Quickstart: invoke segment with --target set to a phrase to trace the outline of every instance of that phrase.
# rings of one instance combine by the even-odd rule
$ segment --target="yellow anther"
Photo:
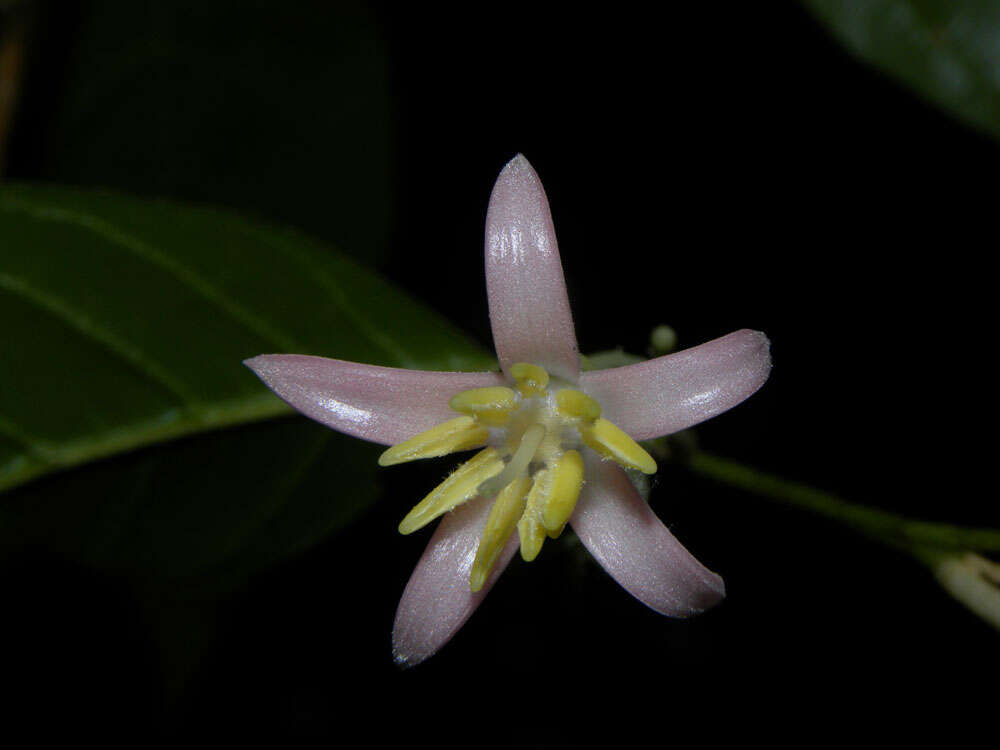
[[[480,447],[486,444],[490,432],[478,424],[472,417],[463,416],[445,422],[389,448],[380,457],[378,462],[380,466],[388,466],[418,459],[441,456],[455,452]]]
[[[510,371],[516,382],[517,389],[526,397],[530,397],[544,394],[549,381],[549,375],[542,367],[528,363],[516,363],[511,366]]]
[[[583,419],[587,421],[593,421],[601,416],[601,408],[597,401],[580,391],[572,389],[561,389],[556,394],[556,399],[558,410],[564,416]]]
[[[470,590],[477,593],[483,587],[496,561],[507,542],[526,506],[526,496],[531,486],[531,480],[526,477],[520,477],[511,482],[498,496],[491,508],[477,551],[470,575]]]
[[[517,525],[520,541],[520,550],[522,558],[529,563],[536,558],[540,551],[546,536],[546,531],[541,521],[541,517],[545,491],[544,487],[548,480],[549,469],[542,469],[535,474],[533,483],[527,497],[526,507]]]
[[[479,423],[492,426],[501,426],[506,424],[511,413],[517,406],[517,395],[512,389],[500,386],[473,389],[460,392],[451,399],[450,406],[453,410],[463,413],[475,418]]]
[[[573,512],[582,488],[584,472],[583,461],[581,454],[574,450],[567,450],[548,471],[548,480],[543,488],[545,495],[541,509],[541,521],[549,535],[558,535]]]
[[[461,466],[411,510],[399,525],[399,533],[408,534],[421,528],[436,518],[475,496],[480,483],[497,474],[504,468],[504,464],[494,448],[486,448]]]
[[[655,461],[648,453],[617,426],[605,419],[599,418],[591,425],[580,424],[578,429],[584,443],[602,455],[612,459],[626,468],[633,468],[647,474],[655,474],[657,467]]]

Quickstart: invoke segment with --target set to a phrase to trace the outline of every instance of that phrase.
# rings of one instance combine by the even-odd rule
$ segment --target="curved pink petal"
[[[244,362],[277,395],[302,414],[346,434],[383,444],[395,444],[458,415],[449,408],[449,399],[459,391],[505,383],[501,373],[434,372],[382,367],[312,356],[276,354],[257,356]]]
[[[553,225],[546,196],[538,176],[525,158],[519,154],[503,168],[493,189],[487,214],[485,248],[487,290],[493,337],[501,367],[505,373],[511,364],[522,361],[537,364],[574,383],[579,375],[579,358],[575,333]]]
[[[616,424],[636,440],[648,439],[685,429],[728,410],[754,393],[766,381],[771,369],[770,344],[764,333],[744,329],[680,352],[629,366],[581,373],[580,387],[600,403],[604,417]]]
[[[592,454],[585,457],[587,481],[570,522],[575,532],[593,556],[618,583],[647,606],[662,614],[675,617],[685,617],[699,613],[721,601],[725,594],[724,581],[696,560],[665,527],[638,493],[623,470],[612,462],[602,461]]]
[[[392,637],[394,657],[398,663],[413,667],[433,654],[453,637],[480,604],[508,564],[518,548],[519,541],[516,533],[512,534],[482,589],[474,594],[469,587],[470,572],[491,505],[487,498],[478,497],[453,511],[441,521],[409,580],[397,609]]]

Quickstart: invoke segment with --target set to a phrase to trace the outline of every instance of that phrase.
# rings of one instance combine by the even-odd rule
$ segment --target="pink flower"
[[[493,335],[502,372],[431,372],[388,368],[302,355],[262,355],[245,362],[275,393],[303,414],[346,434],[391,446],[380,459],[382,466],[474,448],[483,449],[436,488],[401,522],[400,531],[410,533],[443,515],[403,594],[394,623],[393,648],[397,661],[413,666],[433,654],[457,632],[489,591],[520,545],[523,558],[533,560],[546,538],[558,536],[567,521],[593,556],[626,590],[655,611],[678,618],[696,614],[720,602],[725,592],[722,579],[697,561],[655,516],[622,467],[652,473],[656,463],[636,442],[687,428],[733,407],[759,389],[771,368],[768,339],[761,333],[744,329],[685,351],[625,367],[581,373],[576,339],[548,202],[537,174],[520,154],[504,167],[492,192],[487,218],[485,255],[487,289]]]

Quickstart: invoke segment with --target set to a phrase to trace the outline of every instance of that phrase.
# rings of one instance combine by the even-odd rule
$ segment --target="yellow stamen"
[[[517,448],[507,465],[502,472],[482,483],[477,493],[485,497],[494,497],[513,480],[525,473],[534,455],[545,436],[546,432],[545,427],[539,424],[534,424],[525,431]]]
[[[564,416],[583,419],[587,421],[593,421],[601,416],[601,408],[597,401],[580,391],[572,389],[562,389],[556,393],[556,399],[558,410]]]
[[[591,425],[579,424],[578,429],[584,443],[602,455],[612,459],[626,468],[633,468],[647,474],[655,474],[657,467],[655,461],[648,453],[623,431],[608,420],[600,418]]]
[[[470,590],[477,593],[483,587],[496,561],[507,542],[526,506],[526,497],[531,485],[531,480],[526,477],[520,477],[511,482],[499,495],[491,508],[470,574]]]
[[[567,450],[550,469],[550,477],[546,487],[547,493],[542,506],[541,519],[543,525],[550,536],[559,534],[573,512],[582,488],[584,471],[582,456],[576,450]]]
[[[507,422],[511,413],[517,406],[517,398],[515,393],[512,389],[500,386],[473,389],[461,392],[454,396],[450,402],[450,406],[453,410],[461,412],[475,418],[481,424],[492,426],[502,426]]]
[[[549,381],[549,376],[546,370],[539,366],[528,363],[516,363],[511,366],[510,371],[516,382],[517,389],[526,397],[530,397],[544,394]]]
[[[445,422],[389,448],[380,457],[378,462],[380,466],[388,466],[418,459],[443,456],[455,452],[480,447],[486,444],[489,434],[487,429],[477,424],[473,417],[463,416]]]
[[[505,465],[494,448],[486,448],[461,466],[411,510],[399,525],[399,533],[408,534],[421,528],[436,518],[475,496],[481,483],[490,477],[500,473]]]
[[[531,562],[536,558],[540,551],[546,536],[546,531],[541,522],[541,512],[546,492],[544,487],[548,481],[550,470],[542,469],[535,474],[533,483],[526,502],[526,507],[517,525],[520,541],[520,550],[522,558],[527,562]]]

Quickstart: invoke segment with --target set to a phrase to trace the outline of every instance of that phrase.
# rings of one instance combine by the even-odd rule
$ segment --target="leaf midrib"
[[[44,474],[73,467],[153,444],[172,440],[199,433],[293,414],[293,410],[269,392],[252,396],[193,408],[182,413],[175,409],[171,409],[155,418],[94,434],[83,439],[66,441],[58,444],[32,438],[19,431],[17,426],[0,416],[0,434],[8,435],[24,445],[24,438],[34,441],[28,446],[31,450],[25,456],[27,463],[16,457],[9,465],[22,463],[13,469],[0,469],[0,492],[18,486]],[[8,433],[8,427],[12,427],[13,433]]]
[[[175,399],[177,404],[151,417],[74,439],[53,441],[38,437],[7,416],[0,414],[0,436],[24,448],[0,469],[0,493],[48,473],[63,470],[139,448],[203,432],[293,414],[293,410],[268,391],[226,400],[207,402],[194,396],[188,387],[138,346],[76,308],[63,295],[41,288],[34,282],[9,273],[0,273],[0,289],[21,298],[120,360]],[[234,322],[280,350],[305,352],[309,349],[291,336],[253,313],[190,266],[144,240],[124,230],[95,213],[49,205],[37,199],[22,197],[10,190],[0,190],[0,210],[39,221],[61,223],[95,234],[108,244],[168,273]],[[303,270],[312,270],[321,286],[329,292],[333,301],[369,342],[384,350],[397,365],[420,367],[412,361],[406,346],[373,326],[352,304],[338,279],[322,264],[312,269],[309,255],[281,234],[249,223],[231,222],[230,226],[285,255]]]
[[[36,437],[8,417],[0,415],[0,434],[24,447],[25,452],[0,469],[0,492],[18,486],[44,474],[69,468],[155,443],[163,442],[202,432],[290,414],[293,410],[271,394],[264,392],[246,397],[207,404],[196,399],[183,384],[139,349],[77,310],[59,296],[38,288],[25,280],[4,272],[0,277],[0,288],[25,300],[70,328],[85,339],[97,344],[178,400],[178,405],[152,418],[90,435],[85,438],[57,443]],[[96,234],[113,245],[169,273],[240,325],[279,347],[294,351],[304,349],[295,339],[252,314],[190,268],[169,257],[151,245],[115,227],[97,215],[55,207],[5,194],[0,209],[12,213],[20,212],[40,221],[61,222]]]
[[[113,245],[168,273],[229,317],[233,321],[263,339],[286,351],[304,350],[304,346],[292,336],[256,316],[188,266],[177,261],[143,240],[119,229],[95,214],[49,206],[19,197],[5,195],[0,206],[3,210],[14,213],[19,211],[39,220],[64,223],[92,232]]]

